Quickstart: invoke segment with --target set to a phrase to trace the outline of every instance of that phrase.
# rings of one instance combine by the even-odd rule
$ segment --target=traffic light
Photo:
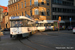
[[[59,16],[59,21],[61,21],[61,16]]]

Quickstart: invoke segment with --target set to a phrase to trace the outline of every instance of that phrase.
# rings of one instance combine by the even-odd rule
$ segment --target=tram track
[[[39,32],[43,35],[52,36],[59,36],[56,34],[48,34],[41,32]]]
[[[28,41],[37,45],[39,45],[46,48],[50,48],[50,47],[37,43],[27,38]]]
[[[45,46],[47,45],[40,44],[29,39],[30,38],[25,38],[28,39],[26,40],[36,45],[38,45],[49,49],[52,48],[54,47]],[[37,49],[28,45],[21,41],[21,39],[19,39],[19,42],[28,47],[34,49],[32,50],[37,50]],[[44,35],[51,36],[45,33],[39,32],[43,35]]]
[[[27,38],[27,42],[28,41],[34,44],[44,47],[49,49],[53,47],[50,47],[37,43]],[[37,49],[30,46],[24,43],[20,40],[18,41],[29,48],[32,48],[33,50],[37,50]]]
[[[19,42],[28,47],[28,48],[32,48],[33,50],[37,50],[37,49],[30,46],[24,43],[19,39]]]

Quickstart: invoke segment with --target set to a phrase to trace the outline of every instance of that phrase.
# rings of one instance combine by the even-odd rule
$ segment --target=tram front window
[[[11,21],[11,27],[22,27],[23,26],[23,22],[21,21]]]

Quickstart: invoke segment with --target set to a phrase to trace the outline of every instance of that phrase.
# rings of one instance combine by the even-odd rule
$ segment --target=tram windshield
[[[13,21],[12,19],[11,23],[11,27],[27,27],[28,25],[27,26],[28,21],[26,20],[15,20]]]

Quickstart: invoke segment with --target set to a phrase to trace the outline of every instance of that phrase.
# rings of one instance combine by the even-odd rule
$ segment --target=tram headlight
[[[13,35],[13,32],[12,33]]]

